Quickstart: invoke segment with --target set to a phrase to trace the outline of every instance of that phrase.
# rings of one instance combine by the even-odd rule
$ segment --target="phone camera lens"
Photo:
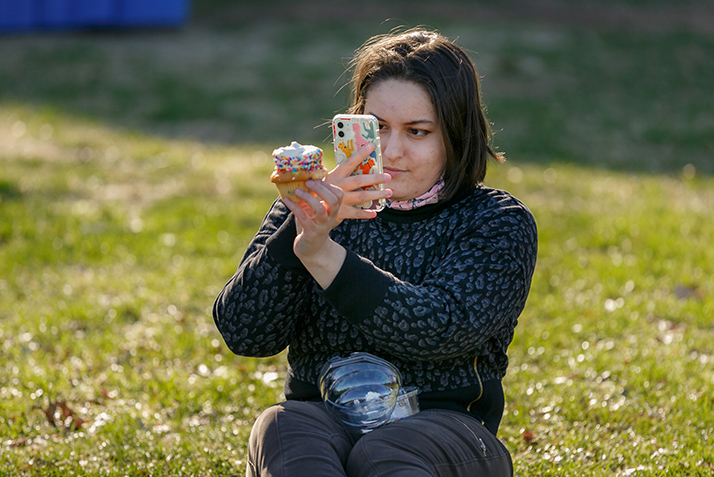
[[[340,127],[340,129],[344,127],[344,124],[342,122],[338,122],[337,125],[339,129]]]
[[[342,138],[343,136],[344,138],[345,134],[343,131],[339,131],[338,134],[338,136]]]

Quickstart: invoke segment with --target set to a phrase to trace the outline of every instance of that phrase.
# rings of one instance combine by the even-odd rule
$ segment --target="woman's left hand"
[[[306,186],[315,193],[316,197],[311,194],[298,189],[295,194],[303,200],[297,203],[284,198],[284,203],[293,213],[297,222],[297,234],[293,246],[294,253],[301,261],[323,289],[331,284],[341,267],[346,255],[345,249],[330,238],[329,233],[340,223],[339,212],[344,196],[342,189],[324,181],[307,181]]]

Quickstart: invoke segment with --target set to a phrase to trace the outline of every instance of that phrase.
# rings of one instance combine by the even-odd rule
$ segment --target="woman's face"
[[[444,143],[438,118],[427,91],[419,84],[406,80],[386,79],[371,85],[366,95],[365,114],[373,114],[379,120],[381,146],[385,172],[393,178],[387,185],[393,192],[391,199],[401,201],[417,197],[428,191],[439,179],[443,172],[446,156]]]

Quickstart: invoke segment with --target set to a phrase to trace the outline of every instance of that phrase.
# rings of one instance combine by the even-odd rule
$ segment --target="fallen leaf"
[[[535,436],[532,432],[528,431],[524,431],[522,435],[522,438],[525,442],[530,444],[531,443],[535,440]]]
[[[105,388],[102,388],[101,391],[102,396],[103,396],[107,399],[111,400],[115,398],[117,394],[116,391],[110,392]]]
[[[57,406],[61,409],[62,413],[63,423],[66,428],[73,428],[77,430],[81,429],[85,422],[83,419],[79,418],[75,412],[67,405],[66,401],[57,401]]]
[[[19,438],[14,440],[9,443],[10,447],[20,447],[28,445],[31,442],[29,438],[25,437],[21,438]]]
[[[49,424],[50,424],[54,427],[58,427],[55,420],[55,416],[56,406],[54,402],[50,401],[47,408],[42,408],[36,405],[35,408],[43,412]]]
[[[34,407],[43,412],[49,424],[50,424],[54,427],[60,427],[64,429],[72,429],[79,430],[87,422],[82,419],[67,405],[66,401],[61,400],[59,401],[49,401],[47,408],[36,406]],[[58,410],[61,416],[56,415]]]

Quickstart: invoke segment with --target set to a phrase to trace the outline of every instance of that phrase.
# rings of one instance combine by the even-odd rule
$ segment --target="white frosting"
[[[320,149],[314,146],[310,145],[303,146],[296,141],[292,141],[290,145],[286,146],[276,149],[272,152],[273,157],[283,157],[294,158],[302,156],[308,156],[311,154],[316,154]]]

